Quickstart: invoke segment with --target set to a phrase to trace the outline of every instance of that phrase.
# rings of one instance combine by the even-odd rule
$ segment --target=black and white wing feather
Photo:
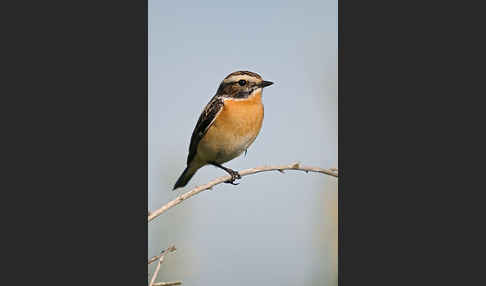
[[[188,165],[192,160],[196,154],[198,144],[214,121],[216,117],[223,108],[224,104],[223,98],[219,95],[215,95],[210,101],[205,108],[201,114],[195,127],[192,134],[191,139],[187,161]]]

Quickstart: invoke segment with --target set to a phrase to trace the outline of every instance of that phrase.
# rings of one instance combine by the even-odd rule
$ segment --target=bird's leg
[[[211,162],[210,164],[217,167],[222,169],[227,172],[227,173],[231,175],[231,179],[225,182],[225,183],[229,183],[233,185],[237,185],[240,183],[235,183],[234,181],[238,179],[241,179],[241,175],[238,172],[231,169],[225,167],[221,165],[214,162]]]

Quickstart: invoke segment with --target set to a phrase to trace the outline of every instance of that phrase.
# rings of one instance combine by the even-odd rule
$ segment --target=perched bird
[[[261,128],[264,115],[264,110],[262,102],[262,89],[273,84],[273,82],[263,80],[261,76],[255,73],[247,71],[237,71],[228,75],[221,83],[216,93],[207,105],[201,114],[192,134],[187,161],[187,166],[175,184],[173,189],[185,186],[200,167],[210,164],[222,169],[231,174],[231,179],[226,183],[237,184],[233,182],[241,177],[238,172],[221,165],[237,157],[247,150],[256,138]]]

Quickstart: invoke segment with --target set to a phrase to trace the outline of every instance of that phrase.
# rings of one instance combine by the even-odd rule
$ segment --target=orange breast
[[[238,156],[250,146],[256,138],[261,128],[264,115],[263,105],[261,101],[261,92],[260,92],[245,100],[230,99],[226,99],[222,110],[218,115],[216,119],[200,142],[198,148],[198,152],[204,161],[215,161],[219,163],[224,163]]]

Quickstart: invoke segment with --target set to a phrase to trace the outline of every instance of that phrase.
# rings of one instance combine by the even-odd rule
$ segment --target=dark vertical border
[[[485,239],[472,231],[481,231],[484,223],[475,211],[483,208],[484,200],[470,196],[477,191],[484,189],[484,182],[472,182],[483,169],[472,164],[467,160],[481,161],[479,154],[484,152],[484,140],[478,138],[484,133],[484,121],[477,118],[485,104],[474,102],[476,98],[483,99],[484,89],[473,85],[485,85],[477,76],[485,73],[474,69],[483,67],[478,60],[484,53],[484,46],[479,45],[477,36],[484,25],[478,25],[476,21],[482,18],[480,8],[454,3],[439,4],[425,1],[348,1],[339,2],[339,223],[339,285],[432,285],[453,284],[466,285],[484,278],[472,279],[473,274],[483,276],[477,265],[482,265],[481,259],[471,261],[470,254],[482,257],[477,250]],[[475,239],[480,240],[479,244],[472,246]]]
[[[5,226],[2,230],[4,242],[9,251],[1,251],[10,271],[4,271],[2,280],[11,275],[14,283],[0,283],[4,285],[29,283],[52,285],[78,284],[83,285],[144,285],[147,281],[147,117],[148,87],[147,66],[148,4],[146,0],[126,1],[50,1],[19,3],[18,7],[2,7],[8,28],[2,40],[8,50],[4,54],[9,62],[1,62],[7,73],[1,86],[10,90],[2,92],[4,121],[9,127],[2,130],[3,149],[7,154],[1,159],[8,167],[2,178],[3,204],[13,209],[6,212],[11,229]]]

